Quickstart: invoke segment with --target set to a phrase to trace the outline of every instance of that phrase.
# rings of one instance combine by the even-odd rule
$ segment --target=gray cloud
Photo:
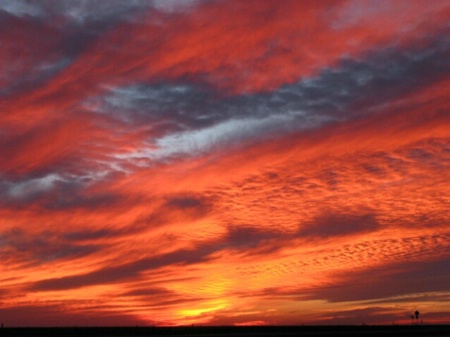
[[[26,234],[22,229],[16,228],[0,234],[0,242],[2,246],[0,249],[0,257],[2,260],[12,256],[16,259],[28,264],[39,264],[43,262],[47,262],[60,259],[70,259],[84,257],[103,249],[102,245],[76,242],[69,241],[56,233],[48,232],[42,232],[36,235],[31,236]]]
[[[387,49],[369,54],[367,58],[359,60],[343,59],[337,68],[324,69],[317,77],[286,85],[270,93],[261,93],[222,97],[209,87],[184,81],[157,83],[144,83],[126,87],[111,89],[109,94],[99,97],[92,97],[87,100],[99,107],[96,113],[102,113],[130,125],[146,124],[155,126],[154,142],[160,147],[173,147],[175,152],[186,152],[211,146],[212,143],[229,143],[236,139],[251,139],[318,127],[327,123],[343,121],[376,112],[376,108],[395,98],[419,87],[425,86],[450,73],[450,68],[446,61],[450,56],[450,45],[444,37],[436,37],[425,50],[408,49],[410,50]]]
[[[195,250],[180,250],[170,253],[157,256],[153,256],[145,258],[123,265],[106,267],[93,272],[81,275],[71,276],[40,281],[33,284],[30,290],[36,291],[59,290],[78,288],[97,284],[112,283],[137,277],[140,273],[144,271],[157,269],[161,267],[176,264],[181,265],[193,264],[210,260],[209,255],[217,249],[208,245]]]
[[[113,89],[108,94],[101,96],[85,97],[83,109],[95,105],[106,127],[120,126],[122,132],[134,132],[137,125],[146,127],[146,145],[129,155],[119,159],[105,158],[106,161],[139,162],[202,152],[254,140],[282,135],[289,132],[311,129],[331,123],[359,117],[376,111],[377,107],[407,92],[429,84],[450,72],[447,60],[450,55],[450,45],[445,37],[436,35],[425,50],[409,49],[401,50],[392,48],[368,54],[366,58],[358,60],[343,59],[338,67],[323,70],[317,77],[286,85],[270,93],[260,93],[223,97],[199,78],[192,77],[191,81],[180,79],[169,82],[149,82]],[[29,54],[34,68],[41,67],[35,76],[12,76],[18,80],[0,91],[0,95],[8,95],[33,88],[43,81],[48,81],[74,60],[111,22],[105,19],[105,25],[92,23],[86,30],[76,26],[61,28],[58,37],[64,37],[60,43],[49,42],[49,50],[56,53],[54,60],[44,68],[45,59],[35,55],[32,43]],[[39,178],[56,172],[60,174],[79,170],[81,161],[86,165],[86,155],[83,151],[85,144],[80,144],[76,152],[65,152],[43,167],[32,167],[27,174]],[[43,135],[47,130],[59,126],[50,122],[46,128],[21,134],[6,131],[0,141],[0,150],[5,153],[5,158],[12,158],[15,151]],[[9,20],[31,23],[31,40],[42,41],[42,39],[33,38],[33,34],[39,34],[44,24],[36,19],[16,17],[3,13]],[[44,99],[58,100],[70,91],[61,88],[64,92],[56,91]],[[3,174],[17,174],[15,166]],[[0,19],[0,28],[5,29],[8,25],[2,24]]]
[[[89,183],[89,178],[84,178],[70,176],[62,177],[55,174],[49,174],[44,176],[30,177],[23,176],[16,179],[12,179],[0,178],[0,204],[19,209],[33,203],[49,210],[58,210],[75,208],[96,209],[115,205],[125,202],[120,196],[112,193],[86,193],[84,189],[85,184]]]
[[[64,237],[66,240],[79,242],[100,239],[108,237],[111,237],[120,234],[116,231],[111,230],[109,229],[101,229],[97,230],[94,230],[74,231],[64,234]]]
[[[165,203],[164,208],[169,208],[183,210],[192,209],[196,209],[200,211],[202,210],[206,211],[209,207],[211,201],[200,195],[188,194],[180,194],[178,195],[173,195],[166,198],[167,200]]]
[[[174,12],[187,9],[200,1],[196,0],[129,0],[125,2],[120,0],[110,0],[106,1],[98,0],[83,0],[79,1],[63,0],[56,1],[48,0],[42,0],[38,2],[30,0],[3,0],[0,4],[0,9],[16,16],[23,17],[31,17],[46,18],[50,17],[63,16],[82,23],[86,22],[117,18],[130,18],[126,15],[134,14],[138,11],[153,9],[168,12]]]
[[[379,306],[381,307],[369,307],[360,309],[346,310],[342,310],[331,312],[327,315],[327,319],[323,319],[322,323],[330,324],[343,325],[350,325],[373,324],[386,324],[386,322],[391,322],[397,318],[404,319],[404,316],[398,317],[398,314],[392,314],[387,308]]]
[[[25,91],[37,86],[47,80],[64,66],[66,62],[65,58],[60,58],[59,43],[59,39],[60,35],[57,29],[47,23],[31,18],[20,18],[3,11],[0,8],[0,41],[2,48],[8,52],[1,53],[4,60],[0,66],[0,97],[5,97],[16,93],[19,91]],[[10,29],[14,26],[14,32]]]
[[[135,15],[149,9],[163,10],[166,6],[159,4],[160,1],[134,0],[124,2],[119,0],[101,1],[94,0],[80,1],[60,1],[44,0],[39,2],[26,0],[5,0],[0,2],[0,32],[5,35],[0,40],[2,47],[9,50],[7,62],[2,63],[7,67],[0,69],[0,79],[3,83],[0,89],[0,97],[17,96],[31,91],[45,84],[71,64],[77,61],[77,57],[97,40],[107,30],[122,21],[131,21]],[[13,39],[7,38],[11,35],[11,27],[14,27]],[[175,8],[177,4],[173,0]]]
[[[22,326],[37,327],[44,327],[55,326],[62,327],[85,326],[117,326],[117,321],[125,326],[148,325],[149,321],[130,315],[111,312],[108,308],[98,309],[94,307],[95,314],[89,311],[79,312],[73,310],[73,308],[69,308],[63,304],[58,304],[48,303],[45,305],[30,305],[10,307],[0,307],[0,316],[6,327]]]
[[[254,251],[250,251],[250,253],[261,254],[269,254],[279,249],[283,246],[283,242],[279,240],[287,237],[281,233],[268,230],[260,230],[251,226],[235,226],[228,229],[227,235],[224,239],[224,245],[238,249],[246,250],[256,248],[261,248]]]
[[[319,219],[315,219],[311,224],[303,224],[299,231],[298,235],[302,237],[306,236],[321,237],[325,238],[328,237],[358,234],[377,230],[380,226],[373,214],[367,214],[359,215],[338,213],[340,214],[322,214]]]
[[[140,288],[129,291],[122,294],[122,296],[150,297],[169,296],[173,296],[176,294],[172,291],[170,291],[164,288],[150,287],[146,287],[144,288]]]
[[[403,296],[387,298],[383,299],[371,300],[367,303],[374,304],[396,304],[405,302],[409,303],[414,302],[412,303],[431,302],[450,302],[450,293],[427,293],[421,294]]]
[[[156,308],[183,304],[187,306],[193,305],[193,302],[198,302],[204,300],[204,298],[197,296],[192,296],[181,294],[163,288],[149,287],[144,288],[138,288],[121,294],[121,296],[128,297],[134,297],[141,301],[145,301],[145,306],[148,308]]]
[[[448,271],[450,267],[450,260],[444,258],[440,260],[421,262],[406,261],[386,266],[383,266],[351,272],[346,272],[346,274],[336,275],[335,281],[332,285],[324,286],[319,289],[310,292],[307,297],[309,299],[324,299],[331,302],[352,301],[363,301],[379,299],[410,294],[417,294],[431,292],[450,291],[450,275]]]

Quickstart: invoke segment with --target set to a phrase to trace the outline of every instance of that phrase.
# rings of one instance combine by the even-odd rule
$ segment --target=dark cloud
[[[78,193],[71,194],[68,190],[59,191],[47,198],[44,203],[44,207],[50,210],[57,210],[78,208],[82,208],[88,210],[93,210],[97,209],[114,207],[116,205],[121,204],[122,199],[117,195],[104,193],[96,194],[92,194],[82,193],[81,191],[77,191]]]
[[[0,64],[0,97],[4,97],[12,94],[20,90],[25,91],[42,83],[61,69],[65,64],[65,60],[60,57],[60,51],[58,50],[61,40],[61,34],[56,28],[45,22],[28,18],[20,18],[9,14],[0,10],[0,42],[2,46],[0,53],[2,60]]]
[[[158,199],[164,200],[161,205],[157,200],[155,203],[160,205],[152,211],[136,219],[133,225],[127,233],[135,233],[138,231],[146,231],[149,227],[154,228],[174,223],[176,221],[189,221],[205,217],[213,208],[213,199],[201,195],[186,193],[158,196]],[[150,197],[146,202],[154,202]]]
[[[105,95],[94,95],[91,90],[73,90],[80,82],[85,87],[102,85],[97,77],[91,78],[91,71],[78,73],[68,82],[63,76],[65,84],[37,98],[42,103],[46,101],[61,101],[65,95],[81,95],[71,102],[84,110],[86,102],[96,107],[98,122],[107,128],[120,126],[123,132],[131,132],[138,125],[146,125],[149,133],[146,143],[164,150],[152,159],[171,154],[191,152],[196,149],[210,149],[211,145],[236,142],[283,134],[290,131],[313,128],[324,124],[358,117],[376,110],[377,106],[420,87],[424,87],[449,73],[448,61],[450,46],[445,36],[436,36],[430,41],[421,41],[427,48],[397,49],[393,47],[368,54],[362,60],[342,59],[339,66],[322,70],[316,77],[285,85],[272,92],[229,96],[223,96],[199,79],[176,78],[169,82],[155,79],[129,86],[111,89],[110,93]],[[3,94],[8,95],[16,91],[32,89],[49,80],[62,71],[95,41],[104,27],[58,27],[46,24],[44,19],[19,17],[3,12],[8,22],[0,24],[0,30],[12,26],[18,27],[19,40],[30,41],[25,57],[19,60],[26,65],[17,67],[18,72],[10,76],[14,81],[6,80]],[[79,143],[76,152],[68,146],[32,167],[7,166],[17,154],[27,150],[29,144],[43,138],[48,132],[62,127],[58,123],[49,121],[45,124],[25,132],[2,131],[0,139],[0,149],[7,159],[0,169],[7,175],[31,174],[35,176],[44,176],[53,172],[64,173],[76,171],[91,158],[84,151],[87,146],[94,146],[91,142]],[[141,8],[141,2],[116,8],[119,14],[129,8]],[[70,11],[71,4],[65,3],[60,5],[63,11]],[[101,81],[117,75],[113,73],[101,76]],[[36,76],[30,76],[30,69],[36,69]],[[8,69],[13,69],[10,62],[6,62]],[[40,6],[27,3],[32,8]],[[116,120],[108,125],[108,119]],[[51,61],[47,55],[54,55]],[[28,76],[21,76],[23,70]]]
[[[144,301],[147,308],[160,308],[175,305],[179,305],[183,304],[187,306],[195,305],[194,302],[199,302],[206,299],[199,296],[195,296],[183,295],[177,293],[163,288],[145,287],[147,288],[140,288],[121,294],[121,296],[128,297],[134,297],[139,300]]]
[[[311,291],[306,298],[311,299],[324,299],[331,302],[354,301],[363,301],[379,299],[403,295],[424,293],[431,292],[450,292],[450,275],[448,271],[450,267],[450,259],[440,259],[442,260],[421,262],[407,261],[362,270],[346,272],[345,274],[336,275],[332,284],[324,286],[319,289]],[[450,251],[446,251],[448,255]]]
[[[24,0],[13,1],[5,0],[0,3],[0,44],[2,45],[0,69],[0,97],[5,98],[5,115],[18,106],[52,106],[60,104],[65,106],[78,105],[87,95],[99,90],[118,76],[135,78],[137,71],[129,73],[130,67],[122,68],[124,54],[117,51],[129,49],[116,46],[130,40],[127,35],[133,36],[139,28],[144,30],[147,25],[155,27],[161,24],[161,19],[186,12],[203,0],[180,1],[176,0],[163,1],[159,0],[150,1],[138,0],[124,2],[112,0],[107,3],[100,1],[46,1],[35,2]],[[103,59],[109,59],[106,63],[94,56],[99,49]],[[134,57],[137,53],[130,53],[127,58],[129,62],[135,62]],[[114,34],[121,29],[125,30],[124,34]],[[103,39],[112,40],[104,44]],[[111,64],[110,68],[104,64]]]
[[[166,198],[167,200],[162,208],[170,208],[180,210],[197,209],[201,213],[205,211],[210,207],[211,201],[199,195],[181,194],[180,195],[170,196]]]
[[[360,60],[343,59],[338,67],[325,69],[316,77],[285,85],[272,92],[231,96],[225,97],[219,95],[211,88],[187,81],[143,84],[113,89],[110,94],[102,97],[90,97],[91,102],[100,103],[100,111],[130,124],[157,123],[160,132],[159,137],[169,133],[206,129],[235,119],[244,125],[250,120],[267,120],[267,124],[258,131],[270,134],[314,127],[327,123],[355,118],[374,111],[375,107],[417,88],[425,86],[450,73],[450,68],[446,61],[450,56],[450,45],[446,39],[438,36],[432,42],[427,42],[427,49],[421,50],[414,49],[402,50],[392,48],[375,52]],[[241,130],[254,136],[255,124],[249,124],[249,128]]]
[[[63,304],[50,304],[45,305],[30,305],[10,307],[0,307],[0,314],[1,320],[6,327],[24,326],[33,327],[44,327],[53,326],[62,327],[85,326],[117,326],[119,321],[122,326],[149,325],[148,319],[144,321],[140,318],[126,313],[117,313],[106,310],[99,310],[95,308],[95,314],[87,310],[80,312],[75,311],[70,307]]]
[[[395,323],[400,321],[401,322],[407,320],[416,309],[418,305],[420,310],[420,303],[416,303],[414,306],[408,305],[403,306],[396,302],[396,306],[393,310],[392,306],[385,306],[369,307],[358,309],[342,310],[338,310],[334,312],[330,312],[327,318],[322,321],[323,323],[341,325],[358,325],[365,324],[376,325],[378,324],[383,325],[388,324],[391,322]],[[441,320],[448,315],[444,312],[428,312],[424,313],[422,310],[420,317],[426,322],[435,319]]]
[[[84,1],[80,2],[66,1],[55,2],[46,0],[37,2],[22,0],[15,1],[5,0],[0,3],[0,30],[3,35],[0,41],[3,47],[7,52],[0,53],[7,62],[0,63],[0,97],[20,97],[44,85],[72,64],[77,62],[77,58],[97,41],[99,37],[121,21],[128,21],[136,14],[155,7],[148,1],[131,1],[125,3],[113,0],[106,3],[102,1]]]
[[[373,300],[368,301],[371,304],[388,304],[409,303],[414,303],[418,304],[422,302],[450,302],[450,294],[446,293],[445,294],[433,293],[426,293],[424,294],[419,294],[413,295],[409,294],[406,296],[395,297]]]
[[[366,214],[358,215],[341,213],[331,214],[327,214],[325,213],[311,223],[307,224],[302,224],[300,229],[298,235],[302,237],[308,237],[308,236],[325,238],[330,237],[358,234],[374,231],[380,228],[380,225],[373,214]]]
[[[48,232],[43,232],[33,235],[29,235],[22,229],[17,228],[1,233],[0,240],[2,247],[0,250],[0,258],[7,259],[9,255],[20,261],[29,264],[39,264],[61,259],[73,259],[87,256],[96,252],[104,248],[100,245],[92,244],[83,244],[67,240],[62,236],[56,233]]]
[[[147,287],[145,288],[141,288],[132,290],[122,294],[122,296],[133,296],[142,297],[140,296],[147,297],[152,297],[167,296],[171,296],[175,295],[175,293],[166,289],[153,287],[154,288]]]
[[[1,72],[0,77],[0,96],[6,99],[11,98],[19,99],[46,85],[59,74],[72,64],[77,62],[77,58],[90,47],[106,31],[110,28],[114,21],[101,21],[89,22],[84,25],[74,24],[60,25],[54,24],[47,18],[29,15],[22,17],[2,11],[0,7],[0,31],[2,35],[0,41],[4,49],[1,53],[3,61],[0,65]],[[36,5],[36,9],[40,6]]]
[[[64,234],[64,238],[70,241],[87,241],[105,238],[107,237],[111,237],[117,235],[117,231],[115,231],[108,229],[101,229],[97,230],[93,230],[75,231]]]
[[[34,204],[48,210],[57,210],[81,208],[91,210],[114,206],[125,202],[123,198],[113,193],[108,193],[102,192],[96,193],[91,191],[87,192],[85,189],[86,180],[63,177],[60,177],[54,174],[50,174],[42,177],[11,180],[0,180],[0,205],[4,205],[10,208],[15,208],[19,209]]]
[[[258,229],[252,226],[233,226],[232,228],[228,229],[228,233],[224,240],[226,245],[228,245],[232,248],[241,249],[246,249],[258,247],[259,245],[266,246],[267,250],[265,253],[270,253],[280,248],[281,243],[275,244],[274,240],[275,241],[283,237],[282,233],[262,229]]]
[[[119,18],[126,19],[130,19],[130,14],[135,14],[150,9],[167,12],[176,12],[182,10],[186,10],[203,0],[131,0],[124,2],[120,0],[110,0],[106,2],[100,0],[80,1],[62,0],[55,2],[51,0],[42,0],[38,2],[27,0],[3,0],[0,5],[0,9],[17,16],[24,17],[52,18],[62,16],[81,22],[87,22],[103,20],[111,20]]]
[[[195,250],[180,250],[170,253],[157,256],[148,257],[123,265],[106,267],[96,271],[86,274],[45,280],[34,283],[30,290],[37,291],[62,290],[85,287],[85,286],[108,283],[112,283],[124,280],[136,278],[141,272],[156,269],[170,265],[184,265],[193,264],[201,262],[205,262],[211,259],[210,254],[216,250],[210,246],[206,246]]]
[[[398,314],[389,312],[386,307],[367,307],[367,308],[347,310],[338,310],[334,312],[329,312],[326,318],[321,322],[325,324],[348,325],[375,324],[386,324],[386,322],[390,322],[398,318],[404,319],[404,317],[397,317]]]

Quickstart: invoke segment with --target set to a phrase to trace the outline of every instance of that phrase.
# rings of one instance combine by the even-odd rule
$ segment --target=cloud
[[[206,299],[195,296],[191,296],[188,294],[178,294],[174,291],[169,290],[162,288],[147,288],[138,288],[125,293],[120,296],[126,297],[130,297],[141,302],[146,308],[151,309],[162,309],[175,306],[180,307],[192,306]]]
[[[194,209],[203,210],[207,210],[209,205],[208,200],[200,195],[180,194],[182,195],[176,195],[168,197],[164,207],[170,208],[178,210],[185,210]]]
[[[77,231],[69,232],[64,235],[65,239],[69,240],[70,241],[87,241],[94,240],[111,236],[118,234],[111,230],[105,229],[99,229],[99,230]]]
[[[145,11],[150,9],[154,9],[166,12],[175,12],[185,10],[195,5],[200,1],[197,0],[167,0],[169,1],[153,0],[149,1],[143,0],[131,0],[126,3],[116,0],[110,0],[107,5],[101,1],[84,1],[76,2],[64,0],[55,3],[51,1],[45,0],[38,3],[26,0],[4,0],[0,6],[0,9],[17,16],[22,17],[30,16],[34,17],[43,18],[62,16],[79,23],[109,19],[129,17],[139,11]]]
[[[376,220],[373,214],[353,215],[348,215],[340,213],[333,215],[324,213],[326,214],[321,214],[322,218],[316,219],[310,224],[305,224],[299,231],[299,235],[302,237],[306,236],[330,237],[344,235],[360,234],[366,232],[374,231],[380,228],[380,224]]]
[[[407,303],[411,303],[434,302],[448,302],[450,294],[445,292],[436,292],[438,293],[430,292],[423,293],[425,294],[420,293],[411,295],[411,294],[400,296],[386,298],[367,301],[370,303],[381,304],[390,304],[406,302]]]
[[[48,327],[51,321],[51,326],[58,327],[97,326],[116,326],[119,320],[125,326],[147,325],[150,321],[144,320],[131,314],[112,312],[109,310],[95,310],[97,314],[94,316],[87,312],[76,311],[71,305],[55,304],[50,303],[41,305],[24,305],[13,307],[4,307],[0,308],[0,313],[3,321],[6,327],[15,327],[24,325],[28,327]]]
[[[1,87],[0,92],[0,97],[4,98],[15,93],[21,88],[24,90],[29,89],[44,82],[61,69],[65,62],[61,57],[58,48],[61,42],[61,37],[60,32],[49,24],[33,20],[12,16],[0,10],[0,29],[3,33],[0,38],[0,42],[3,47],[0,52],[1,58],[0,67],[1,71],[0,80]],[[14,31],[9,28],[14,26]]]
[[[103,248],[98,244],[83,244],[66,240],[55,233],[47,232],[42,232],[36,236],[28,236],[21,228],[12,230],[1,233],[0,239],[2,244],[0,251],[0,257],[7,260],[8,256],[19,262],[29,264],[35,264],[48,263],[55,260],[62,260],[83,258],[92,254]]]
[[[322,324],[345,325],[351,325],[384,324],[384,325],[388,324],[396,318],[395,314],[387,308],[381,307],[369,307],[367,308],[357,309],[336,311],[328,314],[327,317],[322,318],[321,322]]]
[[[57,211],[67,209],[78,209],[83,208],[87,210],[93,210],[111,206],[126,202],[122,196],[112,193],[96,192],[92,190],[87,191],[89,178],[86,177],[77,179],[69,176],[63,177],[54,174],[50,174],[44,177],[15,180],[0,180],[0,184],[3,188],[0,194],[0,203],[10,208],[21,209],[25,208],[32,204],[38,205],[44,209]]]
[[[449,278],[447,271],[449,264],[448,259],[442,258],[435,261],[413,262],[409,262],[406,255],[406,259],[402,262],[392,264],[353,272],[348,271],[343,275],[335,275],[336,281],[329,285],[311,292],[307,297],[310,298],[322,298],[332,302],[353,301],[363,301],[380,299],[395,296],[422,293],[450,291],[448,286]],[[386,288],[386,284],[391,285]]]
[[[117,282],[129,279],[135,279],[142,271],[152,270],[172,265],[180,265],[193,264],[207,261],[211,258],[207,256],[215,250],[210,247],[206,247],[194,251],[184,250],[176,251],[158,256],[151,256],[122,265],[105,267],[95,271],[85,274],[60,278],[39,281],[32,285],[31,290],[37,291],[64,290],[78,288],[92,285]]]
[[[154,148],[140,150],[128,158],[139,157],[148,157],[153,159],[180,154],[200,153],[214,149],[216,144],[225,147],[233,144],[260,138],[267,138],[290,132],[318,128],[333,122],[340,122],[374,113],[380,104],[427,85],[423,79],[432,83],[450,71],[443,60],[447,59],[450,45],[440,36],[433,42],[428,42],[429,46],[426,50],[403,50],[389,49],[373,53],[362,61],[348,59],[342,61],[341,66],[336,69],[325,69],[316,77],[283,86],[277,90],[267,93],[238,95],[229,97],[221,97],[205,87],[173,83],[144,84],[130,87],[111,89],[110,94],[102,97],[93,97],[90,104],[96,107],[96,111],[133,125],[145,123],[156,124],[161,133],[153,140]]]
[[[4,198],[19,199],[26,198],[31,200],[34,196],[45,192],[52,188],[54,184],[59,178],[57,175],[52,174],[41,178],[34,178],[19,182],[1,181]]]
[[[235,224],[229,228],[226,236],[223,240],[222,245],[228,248],[239,251],[250,256],[253,255],[270,255],[282,249],[284,245],[289,238],[289,236],[283,233],[268,229],[262,228],[257,228],[253,225],[248,226]]]
[[[124,296],[137,296],[154,297],[158,297],[170,295],[173,295],[173,293],[163,288],[142,288],[140,289],[135,289],[124,293]]]

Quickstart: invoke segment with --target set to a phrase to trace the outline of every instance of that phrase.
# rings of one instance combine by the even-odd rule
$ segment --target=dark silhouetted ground
[[[202,336],[217,337],[222,336],[226,337],[255,336],[296,336],[313,337],[342,336],[361,336],[374,337],[378,336],[407,337],[450,337],[450,325],[434,325],[412,326],[403,325],[401,326],[263,326],[241,327],[227,326],[215,327],[201,326],[179,327],[83,327],[61,328],[4,328],[0,330],[0,337],[19,336],[82,337],[117,337],[121,336],[125,337],[164,336]]]

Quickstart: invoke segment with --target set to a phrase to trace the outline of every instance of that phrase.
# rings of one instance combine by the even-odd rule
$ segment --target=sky
[[[411,324],[410,314],[418,310],[424,323],[450,323],[450,0],[335,0],[331,1],[271,0],[0,0],[0,320],[5,326],[184,325]]]

